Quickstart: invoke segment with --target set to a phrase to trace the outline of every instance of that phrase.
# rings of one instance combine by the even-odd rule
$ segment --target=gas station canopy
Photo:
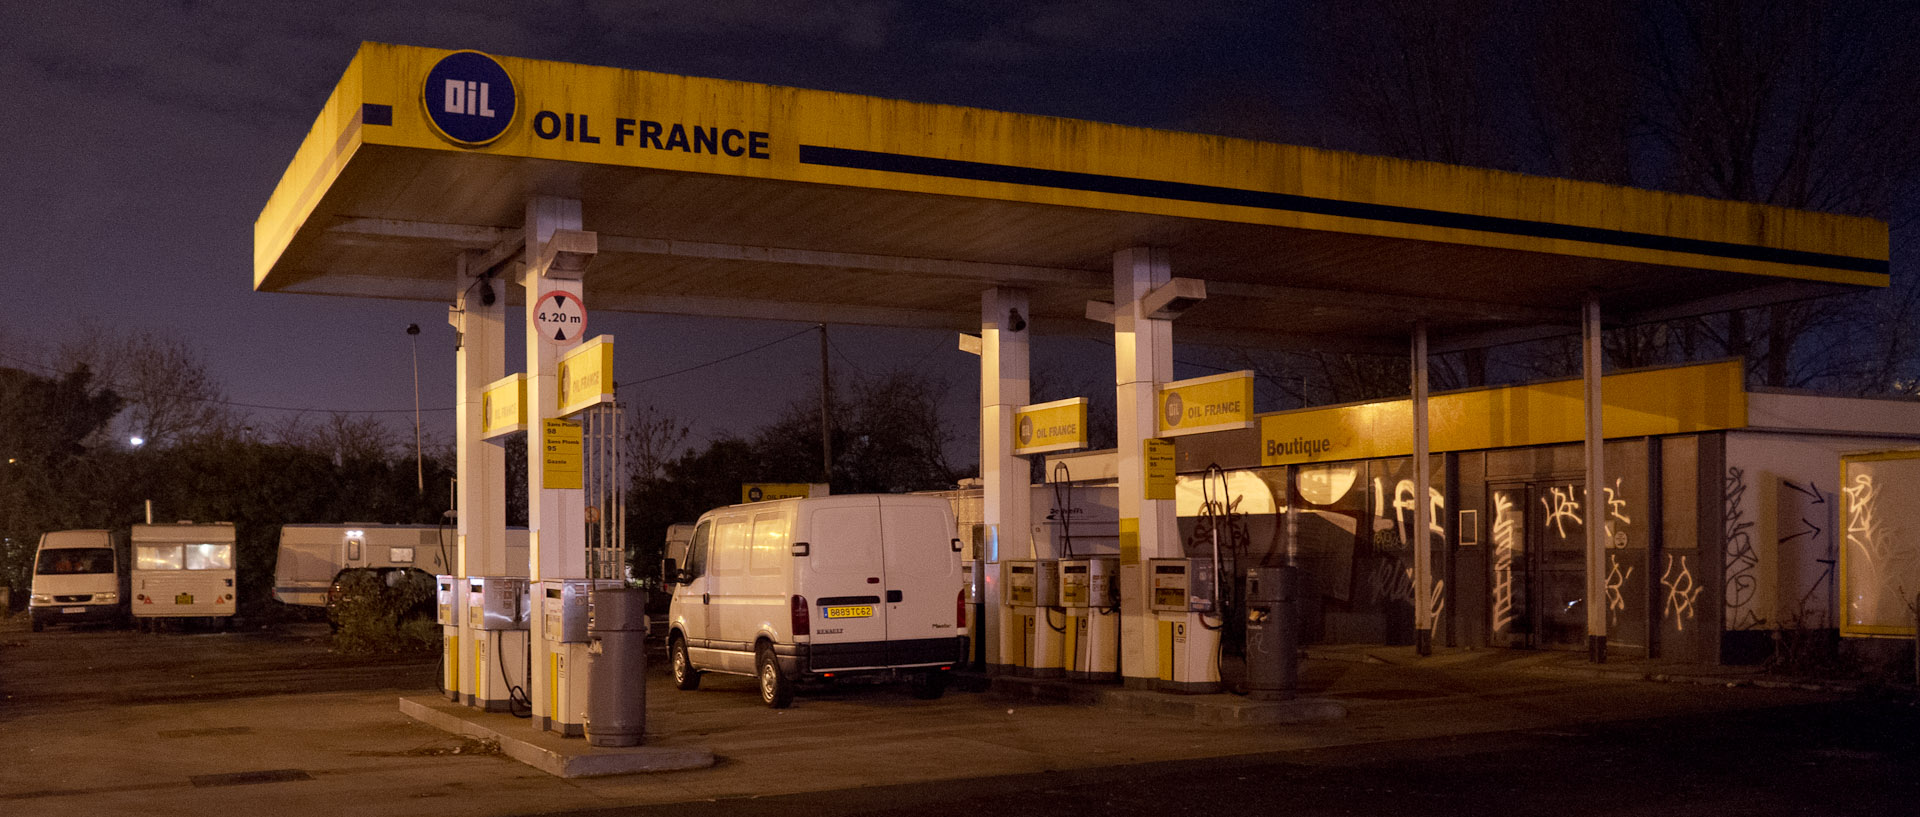
[[[462,252],[486,266],[514,262],[523,246],[523,207],[531,195],[577,199],[600,250],[585,278],[592,309],[979,331],[981,290],[1003,286],[1028,290],[1036,332],[1104,336],[1110,329],[1088,318],[1113,298],[1113,253],[1137,245],[1166,248],[1175,276],[1204,280],[1207,297],[1179,321],[1184,341],[1404,352],[1410,323],[1426,321],[1440,351],[1541,332],[1577,332],[1581,299],[1596,293],[1612,321],[1637,322],[1888,285],[1888,230],[1877,221],[1572,181],[1195,134],[609,68],[476,55],[502,72],[496,84],[429,76],[453,51],[366,43],[356,55],[255,224],[255,289],[448,302]],[[442,123],[435,112],[460,108],[493,126],[476,132]]]

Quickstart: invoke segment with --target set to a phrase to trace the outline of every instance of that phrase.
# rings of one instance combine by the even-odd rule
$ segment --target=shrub
[[[329,620],[334,625],[333,646],[343,653],[388,653],[433,651],[439,649],[441,634],[432,614],[436,598],[433,578],[418,570],[389,569],[385,570],[357,569],[343,572],[335,581],[329,605]]]

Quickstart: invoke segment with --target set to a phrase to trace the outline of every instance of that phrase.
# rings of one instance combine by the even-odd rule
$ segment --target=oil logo
[[[1164,407],[1164,417],[1167,427],[1178,427],[1184,415],[1184,402],[1178,392],[1169,392],[1166,397]]]
[[[442,137],[462,146],[475,147],[491,143],[505,133],[514,120],[517,107],[517,92],[511,78],[500,64],[488,55],[473,51],[460,51],[445,56],[429,70],[423,88],[422,100],[430,122]]]

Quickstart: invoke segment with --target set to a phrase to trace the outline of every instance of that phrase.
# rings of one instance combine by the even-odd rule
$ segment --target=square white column
[[[985,613],[980,624],[991,632],[974,634],[986,644],[988,668],[998,671],[1008,663],[1003,639],[1024,637],[1007,625],[1011,615],[1002,602],[1000,567],[1005,560],[1034,558],[1031,536],[1031,481],[1029,460],[1012,453],[1014,412],[1030,403],[1028,300],[1025,290],[998,288],[984,291],[981,302],[981,362],[980,455],[983,496],[984,543],[974,568],[982,574]]]

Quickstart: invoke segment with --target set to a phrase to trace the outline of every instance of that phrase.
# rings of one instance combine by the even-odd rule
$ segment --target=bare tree
[[[1907,57],[1920,30],[1920,9],[1853,0],[1814,4],[1787,0],[1623,0],[1613,3],[1543,0],[1525,3],[1364,0],[1327,7],[1323,28],[1336,95],[1323,142],[1333,147],[1541,173],[1796,208],[1893,219],[1896,245],[1912,218],[1894,210],[1920,183],[1920,93],[1920,62]],[[1732,356],[1746,359],[1755,383],[1873,393],[1902,388],[1920,344],[1910,340],[1915,295],[1896,289],[1609,330],[1605,338],[1609,365],[1635,367]],[[1403,366],[1323,353],[1270,355],[1261,370],[1311,404],[1405,393]],[[1566,338],[1435,360],[1435,378],[1481,386],[1491,369],[1500,380],[1564,376],[1579,371],[1574,339]]]
[[[629,417],[624,441],[628,475],[636,481],[664,478],[666,466],[679,456],[690,434],[690,426],[676,417],[667,414],[651,404],[635,407]]]
[[[118,335],[93,328],[81,333],[80,338],[59,348],[57,355],[63,369],[84,363],[96,372],[99,380],[127,401],[117,426],[127,433],[141,437],[149,446],[166,447],[198,436],[223,432],[240,424],[238,415],[224,404],[224,389],[192,346],[180,336],[150,331]]]
[[[381,461],[400,454],[403,450],[399,436],[395,430],[372,416],[341,413],[331,413],[316,421],[304,415],[295,415],[279,422],[269,429],[271,435],[282,443],[310,450],[325,456],[337,466],[352,462],[368,462]]]

